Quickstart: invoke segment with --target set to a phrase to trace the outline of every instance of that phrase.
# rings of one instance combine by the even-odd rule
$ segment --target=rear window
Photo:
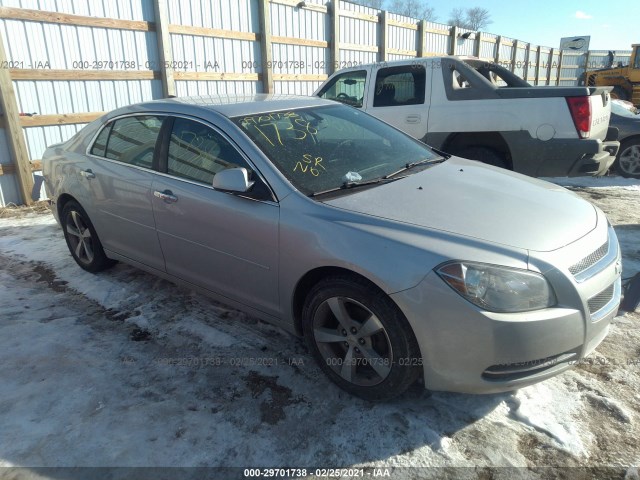
[[[151,115],[142,115],[121,118],[109,123],[100,133],[91,149],[92,154],[132,165],[148,168],[152,168],[155,146],[162,125],[163,117]]]

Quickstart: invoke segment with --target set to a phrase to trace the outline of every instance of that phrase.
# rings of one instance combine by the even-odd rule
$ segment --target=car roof
[[[229,118],[239,116],[301,108],[326,105],[336,105],[336,102],[321,99],[317,97],[273,94],[250,94],[246,95],[214,95],[179,97],[158,100],[141,103],[124,108],[128,111],[145,111],[154,110],[183,111],[185,107],[192,107],[214,111]]]

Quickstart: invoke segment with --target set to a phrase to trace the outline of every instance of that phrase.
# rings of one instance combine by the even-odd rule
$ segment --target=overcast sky
[[[516,0],[512,1],[498,0],[426,0],[435,9],[439,22],[446,23],[451,10],[456,7],[464,8],[478,6],[489,10],[493,21],[485,31],[548,47],[558,47],[560,38],[572,36],[591,36],[590,50],[631,50],[631,43],[640,43],[640,0],[619,0],[614,2],[603,0],[542,0],[530,1]]]

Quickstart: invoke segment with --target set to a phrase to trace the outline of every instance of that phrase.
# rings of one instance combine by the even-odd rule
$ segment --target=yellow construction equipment
[[[586,85],[591,86],[614,86],[610,97],[630,101],[636,106],[640,106],[640,44],[633,44],[629,65],[594,70],[586,72]]]

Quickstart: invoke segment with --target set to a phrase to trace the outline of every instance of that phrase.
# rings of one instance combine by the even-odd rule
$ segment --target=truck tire
[[[613,99],[617,99],[627,101],[629,101],[629,96],[627,92],[621,87],[619,86],[615,86],[617,87],[614,87],[610,94],[611,98]]]
[[[502,168],[509,169],[509,165],[504,155],[488,147],[478,146],[473,146],[462,149],[454,154],[456,155],[465,158],[479,161],[483,163]]]
[[[621,143],[616,160],[615,159],[614,167],[618,174],[626,178],[640,178],[640,139],[636,138],[626,140]]]

